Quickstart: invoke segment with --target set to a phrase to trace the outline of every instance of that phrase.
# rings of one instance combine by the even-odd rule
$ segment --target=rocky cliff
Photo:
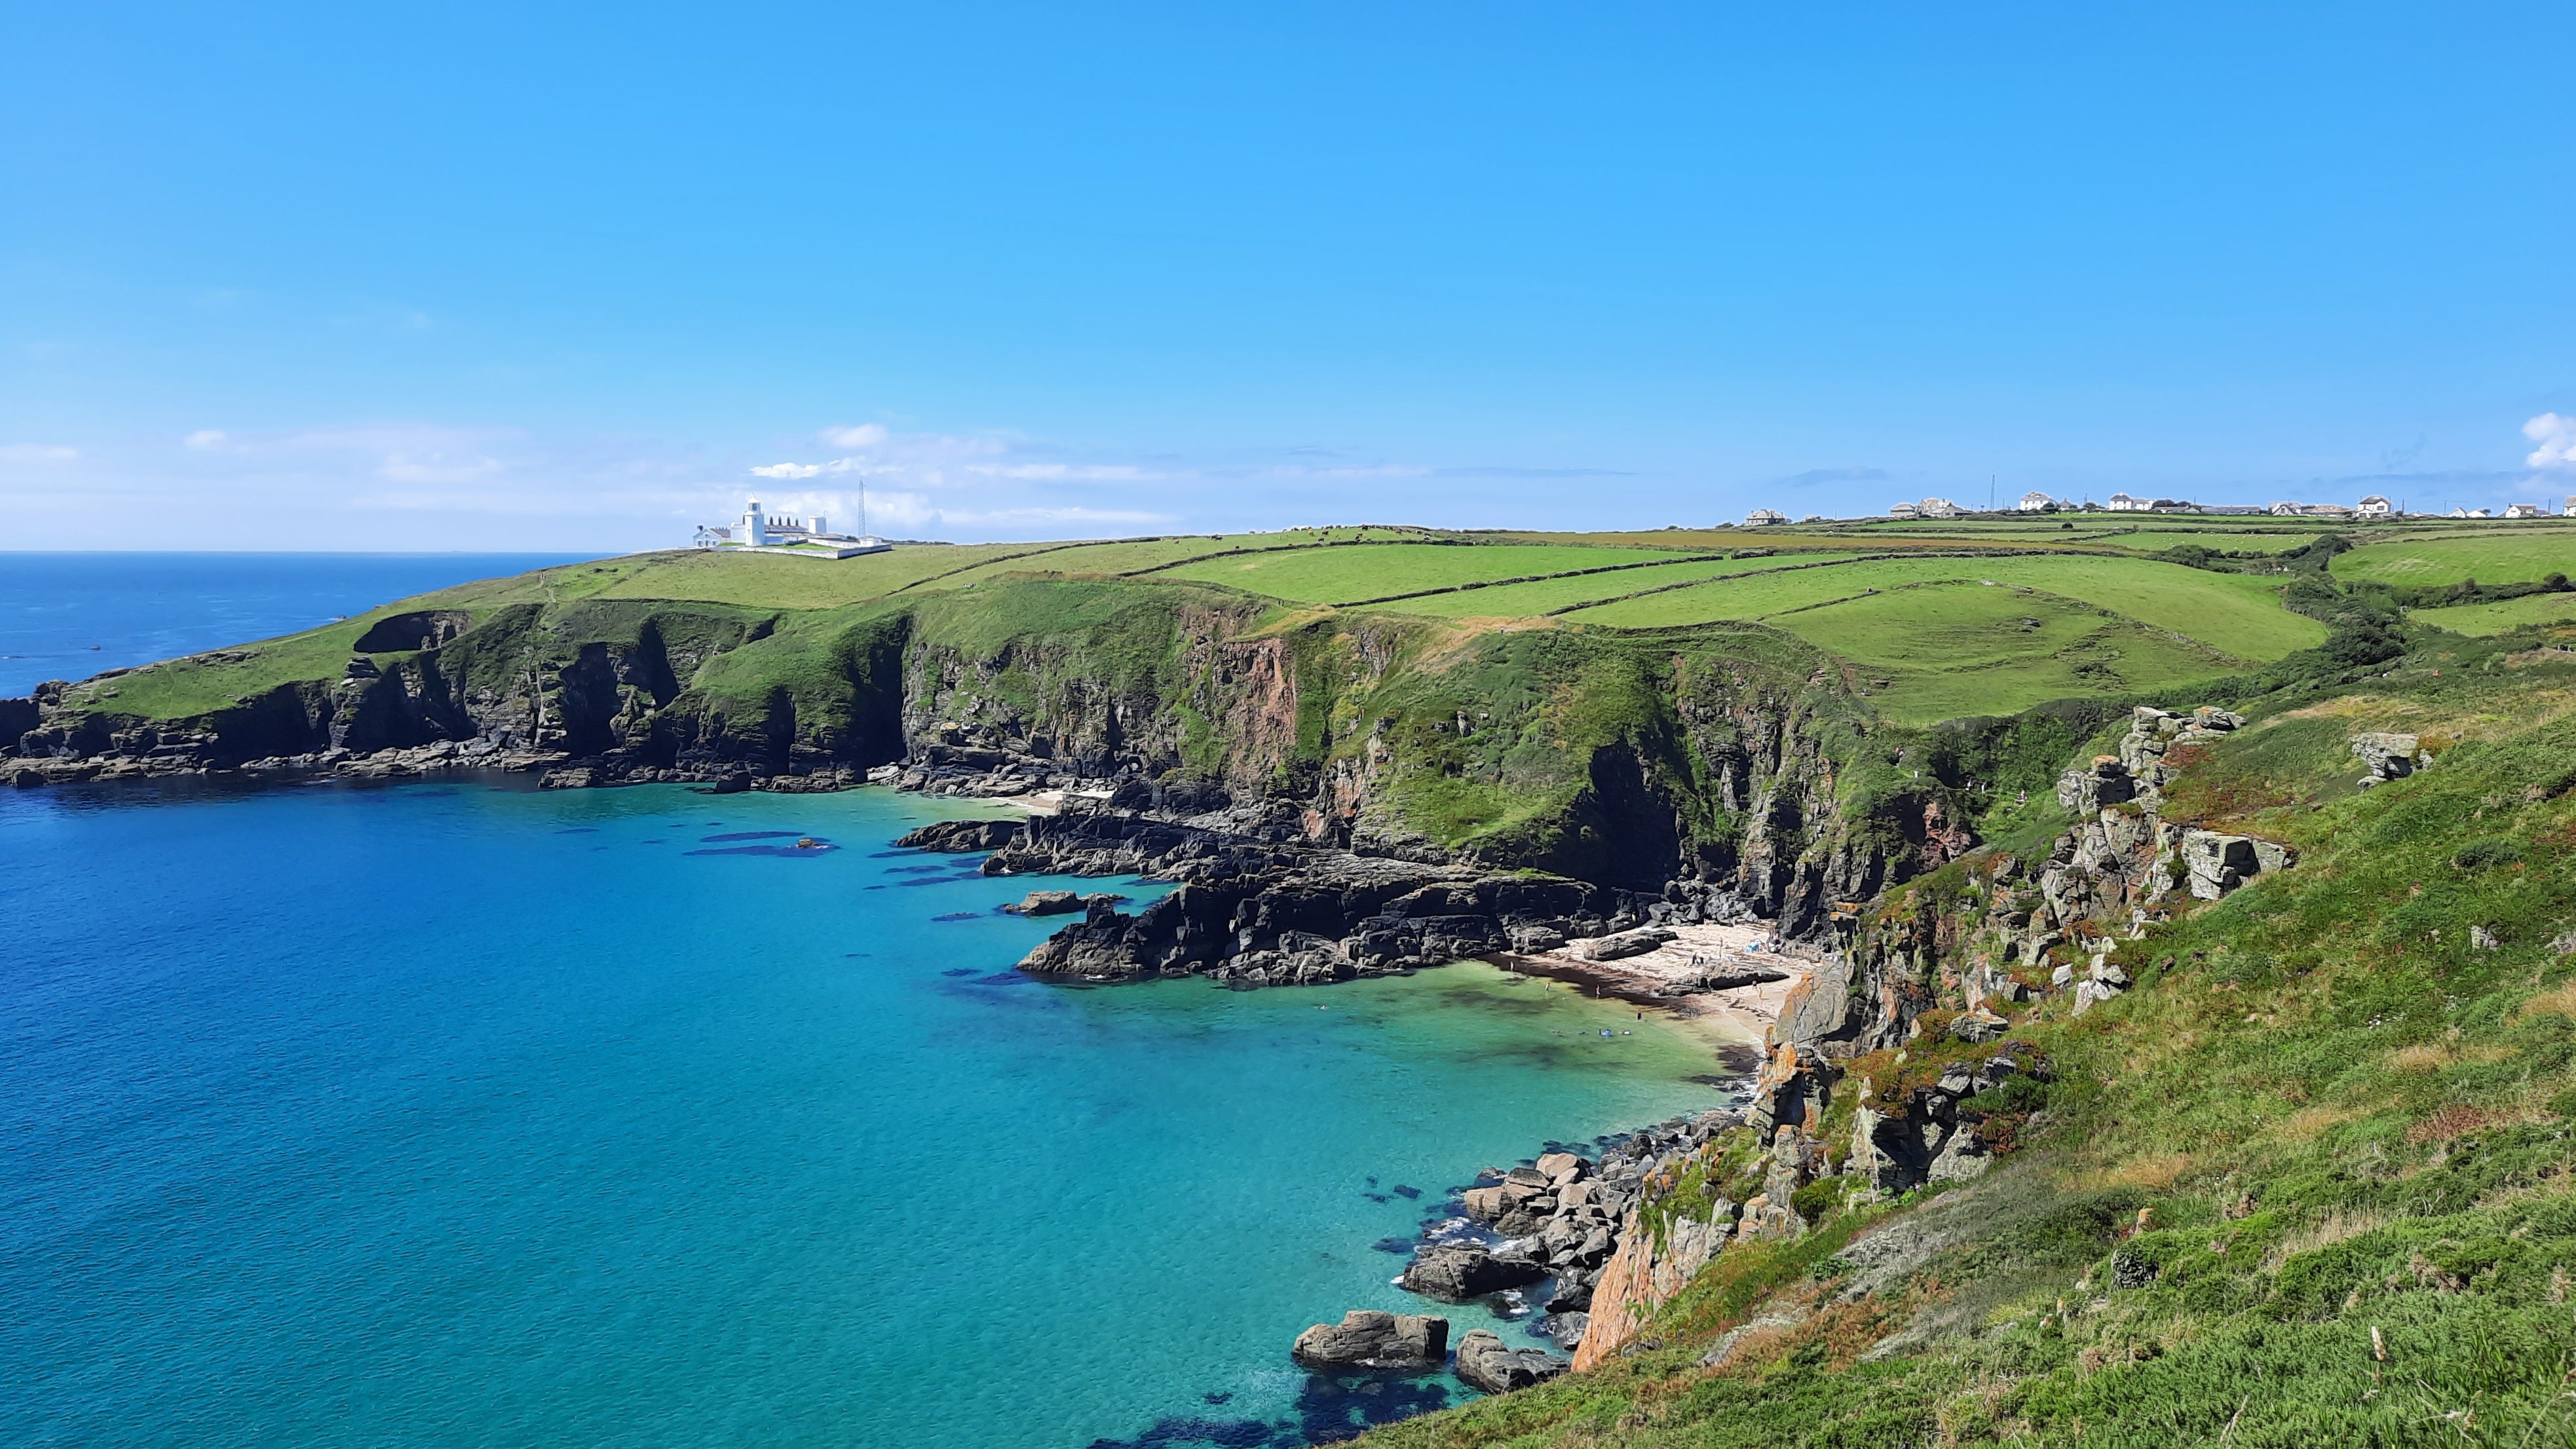
[[[1906,760],[1905,736],[1879,726],[1820,655],[1780,633],[1746,625],[1645,633],[1545,629],[1480,633],[1402,616],[1340,611],[1274,625],[1264,604],[1223,590],[1165,582],[1011,578],[948,594],[841,610],[763,611],[709,603],[607,599],[393,612],[349,629],[337,652],[318,634],[47,688],[10,710],[12,770],[21,783],[232,769],[393,773],[472,762],[549,769],[552,784],[712,781],[734,788],[837,788],[867,777],[957,793],[1085,792],[1168,822],[1244,805],[1264,822],[1252,838],[1321,853],[1296,867],[1338,880],[1368,859],[1456,869],[1497,902],[1506,873],[1527,870],[1619,893],[1496,906],[1487,921],[1642,918],[1653,902],[1781,918],[1793,934],[1818,935],[1836,909],[1955,859],[1973,840],[1950,786]],[[1135,928],[1134,952],[1175,961],[1159,920]],[[1259,952],[1295,925],[1251,926]]]
[[[2026,855],[1984,850],[1837,923],[1838,949],[1794,986],[1771,1032],[1740,1133],[1652,1183],[1603,1271],[1576,1367],[1596,1365],[1636,1337],[1659,1309],[1731,1243],[1799,1238],[1808,1228],[1799,1196],[1830,1177],[1835,1204],[1976,1178],[2012,1146],[2020,1121],[2005,1104],[2015,1079],[2050,1080],[2052,1063],[2010,1035],[2015,1017],[2035,1002],[2059,996],[2075,1016],[2129,988],[2128,973],[2109,959],[2118,944],[2195,901],[2216,899],[2261,874],[2295,867],[2296,852],[2272,842],[2164,819],[2165,793],[2200,747],[2223,739],[2244,721],[2214,707],[2183,715],[2139,706],[2115,749],[2064,771],[2057,799],[2077,821]],[[2400,754],[2371,735],[2354,750],[2383,779],[2379,757]]]

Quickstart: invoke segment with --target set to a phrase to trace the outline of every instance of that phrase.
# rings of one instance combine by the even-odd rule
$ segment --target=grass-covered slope
[[[2078,1018],[2060,995],[2017,1019],[2012,1037],[2046,1054],[2055,1082],[2023,1081],[1969,1102],[2018,1147],[1971,1187],[1843,1212],[1835,1178],[1799,1193],[1816,1229],[1800,1242],[1731,1247],[1665,1309],[1636,1350],[1584,1375],[1371,1434],[1369,1444],[1430,1445],[2477,1444],[2509,1446],[2576,1442],[2576,911],[2576,664],[2437,639],[2385,679],[2258,700],[2254,726],[2200,753],[2168,809],[2297,844],[2304,859],[2120,949],[2135,988]],[[2430,770],[2361,793],[2346,739],[2374,727],[2417,732],[2439,756]],[[1884,1086],[1937,1077],[1943,1062],[1992,1052],[1935,1037],[1849,1065]],[[1889,909],[1920,913],[1974,905],[1992,857],[1979,855],[1916,883]],[[1732,1147],[1706,1174],[1720,1188],[1754,1162],[1750,1141]],[[1700,1364],[1725,1331],[1750,1323],[1721,1367]],[[1823,1136],[1850,1132],[1848,1092]]]

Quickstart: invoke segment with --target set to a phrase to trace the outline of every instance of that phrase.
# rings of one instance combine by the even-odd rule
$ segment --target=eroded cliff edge
[[[1491,928],[1428,933],[1421,948],[1360,945],[1346,959],[1498,946],[1515,925],[1598,920],[1608,929],[1668,912],[1776,917],[1792,935],[1819,935],[1836,910],[1950,860],[1973,843],[1959,788],[1978,763],[1879,724],[1831,661],[1775,630],[1723,625],[1648,633],[1541,628],[1475,631],[1405,616],[1343,611],[1290,612],[1227,590],[1164,582],[1015,579],[909,601],[803,613],[671,600],[599,599],[385,613],[337,649],[284,640],[43,689],[10,709],[9,768],[21,784],[195,772],[393,773],[475,762],[544,770],[555,785],[688,780],[726,788],[833,789],[869,779],[961,795],[1064,791],[1093,822],[1030,835],[1055,869],[1103,869],[1132,843],[1094,839],[1106,817],[1152,823],[1195,840],[1190,889],[1214,898],[1263,850],[1274,910],[1251,926],[1261,949],[1297,955],[1296,933],[1349,940],[1296,902],[1375,878],[1329,925],[1351,925],[1410,895],[1400,920],[1479,915]],[[1121,938],[1161,970],[1197,949],[1145,916],[1086,924],[1090,975]],[[1432,886],[1468,890],[1476,909],[1414,911]]]

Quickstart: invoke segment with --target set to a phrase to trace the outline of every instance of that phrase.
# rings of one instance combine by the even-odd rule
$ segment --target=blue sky
[[[970,540],[1370,521],[1599,528],[1879,509],[1898,497],[2153,492],[2224,501],[2402,495],[2420,509],[2576,493],[2576,296],[2562,11],[2531,6],[858,7],[44,6],[5,0],[0,81],[0,547],[639,548],[671,544],[749,497],[848,518],[863,481],[884,531]]]

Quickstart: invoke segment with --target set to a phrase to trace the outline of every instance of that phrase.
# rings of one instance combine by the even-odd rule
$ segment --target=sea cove
[[[890,850],[911,826],[973,808],[873,789],[818,796],[704,795],[673,787],[541,793],[512,778],[454,776],[405,787],[80,787],[0,796],[0,897],[13,945],[0,964],[0,1259],[1,1438],[24,1444],[787,1443],[1052,1446],[1219,1431],[1293,1443],[1357,1409],[1311,1386],[1284,1351],[1298,1329],[1353,1307],[1418,1308],[1389,1282],[1405,1260],[1371,1245],[1410,1237],[1448,1189],[1537,1149],[1719,1104],[1708,1047],[1630,1009],[1473,964],[1324,988],[1240,992],[1185,980],[1091,989],[1034,983],[1009,968],[1055,925],[996,912],[1036,884],[1153,896],[1155,885],[976,876],[976,860]]]

